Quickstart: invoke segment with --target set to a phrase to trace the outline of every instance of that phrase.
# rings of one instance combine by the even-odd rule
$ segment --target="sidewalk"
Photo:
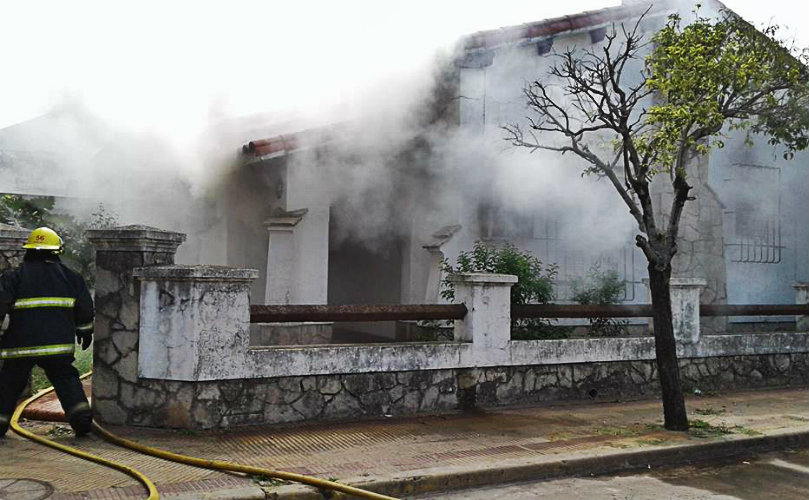
[[[345,423],[242,428],[235,432],[214,431],[194,432],[109,427],[112,432],[144,444],[184,454],[248,464],[333,479],[401,498],[442,489],[455,489],[511,481],[603,473],[771,449],[809,446],[809,400],[806,388],[731,393],[688,398],[687,405],[693,428],[688,434],[662,430],[661,402],[654,400],[621,403],[599,402],[535,406],[427,416],[392,418]],[[25,428],[51,436],[60,442],[130,465],[154,480],[164,499],[221,498],[323,499],[313,487],[254,481],[237,475],[205,470],[152,458],[110,445],[94,436],[76,440],[63,423],[27,422]],[[9,478],[34,478],[55,489],[50,499],[125,499],[146,498],[140,485],[125,475],[30,442],[10,432],[0,443],[0,499]],[[59,416],[43,402],[32,410],[41,418]]]

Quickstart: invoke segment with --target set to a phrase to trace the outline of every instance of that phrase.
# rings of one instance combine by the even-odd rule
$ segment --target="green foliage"
[[[460,273],[490,273],[509,274],[517,276],[518,281],[511,289],[511,303],[516,304],[539,303],[549,303],[553,298],[553,280],[558,272],[555,264],[546,267],[540,260],[529,252],[522,252],[509,242],[498,245],[491,245],[478,240],[471,251],[464,251],[460,253],[454,266],[445,259],[442,270],[447,274]],[[446,300],[454,300],[454,287],[448,280],[443,281],[441,295]]]
[[[54,204],[54,197],[25,197],[17,195],[5,194],[0,197],[0,219],[5,223],[31,229],[45,225],[45,219],[53,208]]]
[[[784,145],[788,152],[805,149],[809,144],[809,56],[805,50],[801,53],[791,53],[777,37],[778,26],[770,26],[760,31],[730,12],[725,12],[718,21],[703,17],[697,11],[697,20],[683,28],[680,16],[672,15],[663,29],[653,37],[654,49],[646,59],[646,86],[656,92],[657,104],[648,108],[647,123],[654,126],[634,140],[640,153],[655,156],[659,165],[666,169],[676,164],[678,152],[689,147],[703,154],[713,147],[723,147],[720,132],[724,124],[769,136],[770,143]]]
[[[609,305],[618,303],[624,292],[624,283],[620,278],[617,272],[611,269],[603,270],[596,264],[591,267],[586,277],[574,279],[572,283],[572,300],[581,304]],[[595,317],[590,319],[589,335],[603,337],[614,337],[624,335],[627,322],[610,318]]]
[[[554,299],[553,281],[557,273],[557,266],[554,264],[546,266],[536,257],[529,252],[523,252],[508,242],[497,245],[476,241],[471,251],[463,251],[458,255],[455,267],[446,259],[443,264],[443,270],[446,275],[457,273],[492,273],[516,275],[519,281],[511,288],[511,304],[548,303]],[[549,321],[540,319],[517,319],[512,322],[512,337],[516,340],[526,340],[567,338],[570,329],[553,326]],[[447,300],[455,300],[454,285],[446,279],[442,283],[441,296]]]
[[[99,204],[94,212],[87,219],[80,219],[65,213],[60,213],[54,210],[55,201],[54,197],[32,197],[4,194],[0,199],[0,218],[4,223],[17,225],[29,229],[45,226],[52,228],[61,236],[65,243],[65,250],[61,256],[65,263],[83,276],[91,288],[94,284],[95,273],[94,264],[94,256],[92,246],[84,237],[84,231],[88,229],[111,227],[117,224],[117,216],[106,208],[103,204]]]

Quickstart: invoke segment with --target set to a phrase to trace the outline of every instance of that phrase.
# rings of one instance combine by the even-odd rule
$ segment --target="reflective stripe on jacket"
[[[41,260],[25,260],[22,265],[0,275],[0,319],[8,313],[10,317],[9,327],[0,341],[0,359],[61,355],[73,355],[76,336],[91,334],[93,330],[93,303],[84,279],[61,263],[57,256]]]

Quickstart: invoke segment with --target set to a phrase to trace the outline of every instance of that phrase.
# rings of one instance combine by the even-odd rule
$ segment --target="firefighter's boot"
[[[90,432],[92,423],[92,412],[88,402],[81,402],[73,406],[67,413],[67,420],[77,436],[82,436],[87,434]]]

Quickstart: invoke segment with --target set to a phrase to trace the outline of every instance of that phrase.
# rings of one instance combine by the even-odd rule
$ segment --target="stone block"
[[[126,425],[128,422],[128,418],[129,412],[120,406],[118,400],[110,399],[98,399],[94,398],[92,404],[95,419],[104,424],[119,425]]]
[[[132,383],[138,383],[138,354],[132,350],[126,355],[121,356],[116,362],[111,365],[116,374],[123,380]]]
[[[306,392],[306,393],[291,405],[305,419],[311,419],[322,414],[325,407],[325,401],[323,395],[315,391]]]
[[[104,370],[100,370],[96,369],[93,379],[93,399],[94,401],[102,399],[118,399],[119,383],[118,378]]]
[[[363,414],[363,410],[359,400],[346,391],[343,391],[331,397],[333,398],[325,404],[323,414],[333,418],[342,418],[361,415]]]
[[[332,395],[337,394],[342,389],[342,385],[340,379],[336,376],[319,376],[317,379],[317,387],[321,394]]]

